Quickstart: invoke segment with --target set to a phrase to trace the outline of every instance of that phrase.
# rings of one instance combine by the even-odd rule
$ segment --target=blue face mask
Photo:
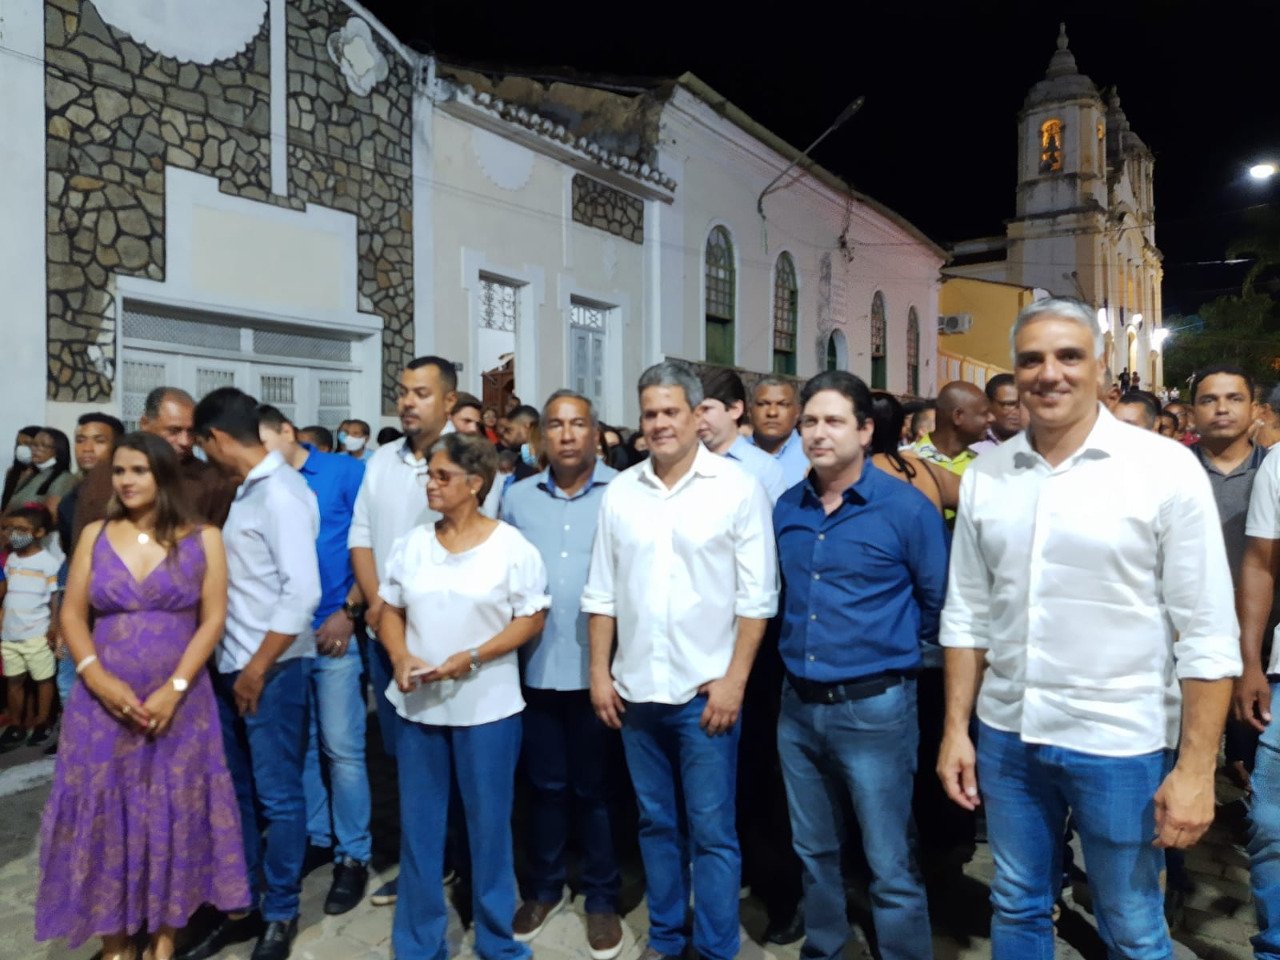
[[[347,438],[347,432],[339,430],[336,439],[339,446],[344,445]]]
[[[523,443],[520,449],[520,456],[524,463],[529,466],[537,466],[537,459],[532,452],[529,443]]]

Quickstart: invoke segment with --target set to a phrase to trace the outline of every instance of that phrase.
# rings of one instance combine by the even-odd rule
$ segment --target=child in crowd
[[[56,608],[59,561],[43,547],[42,540],[53,530],[53,520],[47,508],[37,503],[27,503],[11,509],[4,518],[11,553],[5,563],[5,589],[3,597],[3,622],[0,628],[0,645],[7,690],[7,706],[11,724],[0,737],[0,752],[11,750],[25,743],[31,746],[42,744],[49,738],[48,726],[53,702],[55,663],[52,651],[57,642]],[[35,685],[37,702],[34,715],[26,719],[26,683],[28,674]]]

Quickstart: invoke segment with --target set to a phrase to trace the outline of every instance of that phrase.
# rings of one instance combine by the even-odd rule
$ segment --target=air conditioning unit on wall
[[[972,316],[968,314],[956,314],[952,315],[939,315],[938,320],[938,334],[958,334],[968,332],[972,325]]]

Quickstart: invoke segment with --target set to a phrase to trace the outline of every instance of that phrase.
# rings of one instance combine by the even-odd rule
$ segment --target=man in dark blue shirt
[[[353,908],[364,894],[371,851],[371,796],[365,760],[366,706],[361,678],[362,662],[354,627],[363,609],[362,596],[355,583],[347,543],[356,498],[364,476],[364,462],[354,457],[320,452],[313,445],[298,443],[294,425],[275,407],[264,405],[259,408],[261,437],[268,450],[278,450],[292,467],[297,469],[316,497],[320,515],[320,531],[316,546],[322,594],[311,625],[316,637],[316,655],[310,671],[310,732],[304,772],[308,835],[311,846],[326,851],[332,847],[334,878],[324,905],[326,914],[342,914]],[[327,768],[327,777],[321,773],[321,754]]]
[[[850,795],[871,874],[872,913],[883,960],[924,960],[933,956],[926,896],[912,843],[911,800],[917,757],[916,672],[921,668],[921,641],[935,640],[947,573],[946,529],[936,509],[920,492],[865,462],[863,451],[873,432],[870,392],[862,380],[844,371],[827,371],[808,381],[801,394],[800,435],[812,469],[805,481],[789,489],[776,504],[774,519],[784,591],[779,649],[786,670],[778,738],[795,848],[804,868],[805,960],[838,959],[850,933],[841,874],[842,792]]]

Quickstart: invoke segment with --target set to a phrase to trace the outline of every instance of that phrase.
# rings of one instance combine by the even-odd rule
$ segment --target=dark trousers
[[[925,668],[917,675],[919,745],[912,804],[923,859],[926,863],[960,853],[965,863],[972,856],[976,833],[975,814],[965,810],[948,798],[936,773],[937,760],[943,732],[945,709],[945,694],[943,672],[940,668]]]
[[[523,891],[525,898],[551,903],[560,900],[566,879],[565,853],[574,820],[582,853],[580,881],[587,913],[616,913],[620,882],[613,842],[608,778],[611,758],[618,747],[618,735],[604,726],[595,715],[588,690],[559,691],[525,688],[522,755],[531,787],[529,832],[527,837],[528,875]]]

